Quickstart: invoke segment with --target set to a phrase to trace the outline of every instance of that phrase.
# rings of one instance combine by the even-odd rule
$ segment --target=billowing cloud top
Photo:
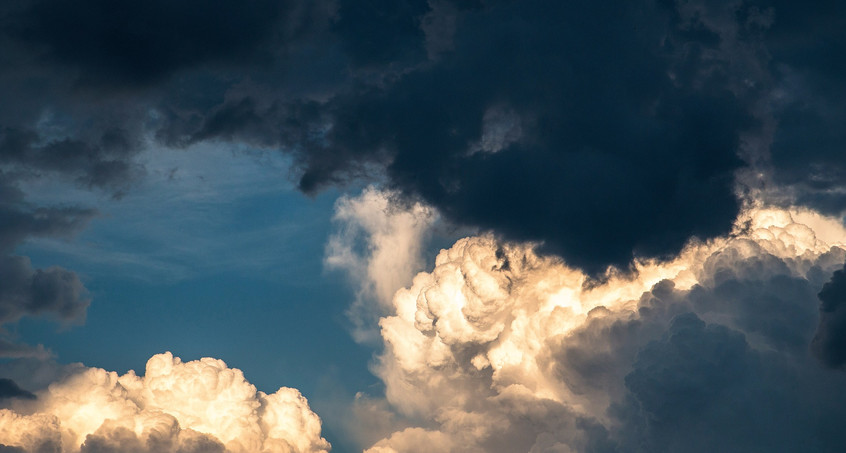
[[[34,399],[19,400],[9,409],[0,409],[0,445],[22,448],[25,452],[220,452],[243,453],[274,452],[307,453],[327,452],[331,446],[321,437],[321,421],[310,409],[306,400],[297,390],[284,387],[269,395],[259,391],[245,379],[240,370],[227,367],[223,361],[210,358],[185,362],[167,352],[152,357],[147,363],[145,375],[139,378],[132,370],[123,376],[98,368],[83,368],[37,392]]]
[[[846,376],[825,366],[842,366],[842,341],[846,336],[841,313],[843,271],[838,271],[817,298],[817,292],[846,258],[846,230],[840,221],[810,211],[756,208],[742,214],[731,236],[688,244],[677,258],[667,262],[639,261],[634,274],[616,273],[599,283],[558,260],[537,255],[531,245],[502,243],[489,236],[466,238],[440,253],[432,271],[418,274],[410,287],[397,292],[393,300],[395,313],[379,321],[386,348],[374,369],[386,384],[386,401],[411,424],[376,443],[368,452],[460,451],[464,452],[765,451],[838,451],[843,442],[836,421],[846,416]]]

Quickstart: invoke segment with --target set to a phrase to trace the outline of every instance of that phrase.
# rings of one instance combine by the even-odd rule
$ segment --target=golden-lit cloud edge
[[[243,453],[268,452],[327,452],[331,445],[321,437],[321,421],[298,390],[284,387],[270,395],[258,390],[245,379],[241,370],[229,367],[221,360],[209,358],[186,362],[168,352],[151,357],[143,377],[131,371],[123,375],[97,368],[81,368],[36,393],[36,399],[16,401],[10,409],[0,409],[0,444],[30,452],[220,452]]]
[[[389,303],[372,293],[372,301],[384,315],[377,321],[385,349],[371,368],[385,383],[385,399],[360,395],[354,410],[358,417],[378,419],[376,431],[365,420],[349,430],[366,431],[370,453],[442,451],[487,452],[655,451],[682,447],[676,437],[727,422],[750,426],[747,436],[720,442],[702,435],[702,449],[779,442],[780,434],[811,443],[804,437],[826,440],[812,427],[782,426],[768,415],[764,398],[737,408],[737,413],[752,412],[741,419],[689,412],[706,396],[734,392],[756,394],[755,385],[778,394],[800,383],[806,387],[797,396],[776,400],[790,411],[818,417],[845,415],[828,402],[846,400],[844,374],[821,366],[810,346],[819,322],[819,290],[846,259],[846,230],[840,220],[803,208],[782,208],[754,205],[741,212],[730,235],[702,242],[693,238],[675,258],[636,261],[631,270],[609,269],[603,279],[595,280],[557,258],[537,255],[534,244],[503,243],[491,235],[464,238],[439,253],[431,271],[418,273],[407,287],[397,291]],[[371,209],[379,195],[369,190],[360,198],[342,205],[345,221],[357,225],[376,222],[372,215],[395,227],[398,238],[424,238],[417,223],[400,220],[395,212]],[[364,249],[376,256],[392,241],[381,227]],[[379,275],[358,273],[359,287],[380,287]],[[712,362],[731,361],[724,371]],[[361,267],[375,266],[365,254]]]

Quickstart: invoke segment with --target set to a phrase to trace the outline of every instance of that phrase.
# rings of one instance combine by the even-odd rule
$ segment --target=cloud
[[[75,273],[58,267],[43,269],[32,269],[28,258],[17,256],[0,257],[0,273],[4,281],[0,294],[0,323],[15,321],[24,315],[37,315],[49,313],[64,321],[83,319],[90,300],[84,287]]]
[[[418,203],[404,207],[396,204],[396,194],[381,191],[370,185],[358,197],[343,196],[336,201],[334,220],[339,226],[338,231],[330,237],[327,243],[324,263],[327,268],[343,270],[356,287],[356,299],[348,313],[355,326],[353,336],[358,341],[371,341],[377,337],[376,322],[380,316],[391,313],[393,308],[391,300],[395,290],[410,283],[414,274],[423,269],[422,245],[437,217],[435,210]]]
[[[155,355],[148,361],[145,376],[137,376],[132,370],[123,375],[97,368],[81,368],[37,392],[35,401],[16,401],[9,409],[0,409],[0,444],[30,451],[83,452],[271,452],[327,452],[331,446],[320,436],[321,421],[311,410],[305,398],[297,390],[283,387],[273,394],[265,394],[246,381],[240,370],[228,367],[220,360],[209,358],[184,363],[169,353]]]
[[[256,127],[256,118],[225,114],[226,106],[247,103],[252,99],[286,100],[273,85],[299,73],[300,48],[304,38],[326,27],[333,13],[331,2],[290,2],[260,1],[246,11],[237,2],[225,1],[209,5],[203,2],[112,2],[88,0],[71,5],[51,0],[24,0],[0,6],[0,46],[3,56],[0,72],[0,95],[6,100],[0,111],[0,167],[18,169],[29,179],[50,175],[69,179],[84,187],[97,188],[120,197],[146,173],[138,154],[146,148],[164,144],[181,147],[201,138],[217,138],[229,131],[244,129],[250,143],[269,142],[259,137],[270,127]],[[310,91],[301,83],[292,90]]]
[[[843,210],[844,178],[839,157],[846,141],[836,125],[844,114],[837,84],[839,67],[827,56],[842,40],[843,7],[830,3],[803,9],[787,2],[734,2],[718,6],[703,2],[640,2],[620,11],[589,2],[552,6],[542,2],[469,2],[429,1],[354,8],[341,1],[336,30],[353,62],[357,85],[338,91],[323,104],[289,110],[294,123],[312,134],[288,133],[306,193],[359,176],[366,165],[385,166],[388,186],[415,201],[423,200],[453,222],[489,229],[509,240],[543,242],[541,251],[558,253],[571,264],[597,274],[609,264],[624,266],[634,257],[669,256],[679,251],[692,235],[704,240],[728,233],[740,207],[735,190],[749,191],[780,205],[807,204],[834,214]]]
[[[611,8],[596,2],[402,0],[395,2],[258,2],[248,10],[234,3],[21,0],[0,5],[0,276],[0,324],[40,314],[68,322],[82,321],[90,300],[78,275],[60,267],[38,269],[14,250],[30,237],[71,237],[97,213],[81,206],[33,206],[19,189],[23,182],[56,177],[119,197],[146,173],[139,152],[150,147],[183,148],[208,140],[288,153],[301,190],[308,193],[356,179],[381,179],[388,191],[341,199],[336,219],[347,226],[329,241],[326,266],[346,270],[359,287],[352,313],[358,340],[371,338],[376,317],[387,348],[374,368],[386,384],[387,400],[404,419],[373,448],[382,451],[414,449],[427,442],[446,450],[611,451],[637,445],[645,451],[670,450],[693,438],[693,449],[829,449],[836,434],[831,421],[842,419],[842,373],[817,366],[842,367],[842,274],[831,274],[844,263],[842,224],[803,208],[763,209],[738,194],[747,193],[781,206],[806,205],[829,214],[843,214],[846,177],[843,160],[846,95],[842,85],[843,7],[832,2],[809,5],[780,1],[686,2],[641,1]],[[97,423],[69,445],[92,451],[239,449],[226,434],[203,432],[188,415],[149,414],[136,395],[112,399],[111,389],[102,398],[121,416]],[[410,279],[422,264],[420,245],[436,213],[449,221],[491,232],[463,240],[441,253],[432,271]],[[9,424],[33,426],[33,432],[13,441],[35,451],[65,446],[67,421],[55,414],[3,412]],[[66,390],[103,374],[105,383],[144,380],[101,372],[73,372],[53,387]],[[0,356],[44,356],[48,351],[0,338]],[[237,407],[272,404],[254,389]],[[254,433],[264,446],[272,436],[262,428]],[[721,439],[709,437],[703,426],[727,434]],[[788,413],[807,421],[792,423],[778,415]],[[31,407],[48,404],[46,389]]]
[[[64,64],[79,71],[79,84],[146,84],[161,78],[183,67],[239,58],[249,60],[256,57],[251,54],[265,41],[270,39],[276,23],[286,11],[279,2],[261,1],[246,11],[235,2],[221,2],[208,9],[203,2],[183,2],[178,4],[156,1],[139,4],[123,1],[118,9],[110,2],[91,0],[72,5],[50,0],[24,2],[18,9],[13,9],[10,16],[17,21],[5,31],[22,44],[41,49],[39,56],[42,60]]]
[[[64,206],[34,207],[25,202],[22,192],[8,181],[5,174],[0,170],[0,256],[0,326],[19,320],[22,316],[49,316],[66,323],[83,321],[90,299],[83,284],[74,272],[55,266],[44,269],[33,268],[29,258],[13,254],[15,247],[27,239],[35,237],[52,237],[65,238],[70,237],[86,225],[96,214],[96,210]],[[42,347],[32,347],[16,343],[6,338],[0,338],[0,357],[43,357],[49,354]],[[5,332],[0,331],[0,337],[5,336]]]
[[[818,296],[821,301],[820,310],[820,322],[812,343],[814,353],[827,365],[834,368],[841,367],[846,363],[846,265],[844,269],[835,271],[830,281],[825,284]]]
[[[17,398],[34,399],[35,395],[19,387],[13,380],[5,378],[0,378],[0,399],[7,398]]]
[[[557,259],[536,254],[533,244],[506,243],[489,236],[464,238],[439,254],[433,270],[418,274],[410,287],[398,291],[393,298],[396,314],[380,319],[385,348],[373,369],[385,384],[385,400],[411,427],[398,429],[372,445],[371,452],[412,451],[427,442],[437,442],[446,451],[595,451],[794,451],[808,447],[816,451],[837,451],[841,441],[834,421],[845,416],[844,374],[821,366],[811,349],[818,318],[818,291],[823,302],[823,321],[836,287],[846,256],[846,229],[840,221],[800,207],[789,210],[757,206],[741,213],[732,234],[707,241],[690,241],[678,256],[668,261],[639,260],[632,272],[611,271],[600,283]]]
[[[778,63],[773,72],[776,86],[770,100],[774,114],[778,121],[771,148],[775,183],[791,188],[793,196],[802,202],[832,214],[842,214],[846,204],[846,168],[841,157],[846,146],[846,134],[836,125],[846,121],[846,89],[837,81],[846,76],[846,67],[825,63],[831,60],[833,52],[846,46],[846,36],[841,32],[844,16],[843,5],[827,2],[818,3],[806,8],[795,8],[786,1],[767,2],[772,14],[772,23],[764,36],[771,58]],[[811,25],[814,31],[812,36],[806,32]]]
[[[610,15],[599,4],[551,5],[541,2],[493,2],[485,8],[467,10],[457,21],[451,49],[435,61],[415,67],[385,83],[340,94],[327,103],[329,130],[298,155],[305,169],[299,187],[308,192],[335,181],[351,169],[350,162],[385,164],[390,187],[436,207],[448,220],[492,230],[512,240],[542,241],[547,250],[562,254],[570,263],[596,272],[609,264],[626,265],[635,253],[650,256],[676,252],[692,234],[705,238],[728,232],[739,207],[732,187],[734,171],[740,168],[741,134],[756,127],[743,96],[706,74],[712,63],[685,51],[669,48],[670,37],[685,41],[672,17],[674,11],[646,3]],[[681,69],[701,72],[683,79]]]
[[[51,0],[24,0],[1,7],[0,47],[3,51],[0,96],[8,100],[0,110],[0,163],[33,173],[57,175],[120,195],[145,172],[137,153],[150,146],[181,148],[203,141],[219,141],[289,154],[301,189],[308,193],[359,178],[384,177],[388,187],[411,202],[423,201],[456,224],[489,229],[507,240],[539,242],[539,251],[560,254],[571,264],[598,275],[610,264],[624,267],[634,258],[675,255],[693,235],[703,240],[728,233],[741,207],[735,190],[762,190],[771,203],[810,205],[833,214],[843,209],[844,171],[838,159],[845,141],[837,126],[845,118],[840,66],[830,64],[832,49],[841,45],[843,8],[834,4],[799,6],[790,2],[736,1],[717,6],[704,2],[657,2],[646,0],[611,9],[594,2],[567,3],[449,0],[381,2],[258,2],[247,12],[230,0],[215,3],[121,2],[90,0],[69,5]]]

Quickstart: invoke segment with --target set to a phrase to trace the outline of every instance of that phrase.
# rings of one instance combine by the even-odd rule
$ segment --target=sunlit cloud
[[[431,271],[418,273],[409,287],[397,291],[379,323],[385,348],[372,369],[385,383],[385,399],[402,423],[386,424],[384,410],[376,411],[385,437],[371,446],[369,453],[433,451],[492,452],[527,451],[627,451],[631,445],[644,445],[644,452],[680,447],[674,430],[692,436],[704,445],[690,451],[785,441],[783,436],[795,436],[794,442],[809,442],[815,431],[807,427],[781,426],[786,420],[762,418],[769,397],[801,414],[835,417],[846,415],[833,401],[846,402],[846,376],[825,369],[808,349],[817,325],[819,302],[815,294],[846,259],[846,229],[840,221],[803,208],[784,209],[754,205],[741,213],[731,234],[706,241],[691,240],[677,257],[667,260],[638,260],[631,271],[611,269],[598,281],[555,257],[538,255],[533,244],[504,243],[491,236],[467,237],[439,254]],[[719,428],[726,424],[748,424],[737,438],[719,440],[696,426]],[[797,381],[802,387],[795,395],[765,396],[755,385],[772,392],[790,392]],[[715,415],[717,401],[735,408],[732,415]],[[358,256],[352,261],[373,266],[370,255]],[[366,288],[375,274],[356,274]],[[734,402],[730,394],[748,392],[748,399]],[[376,403],[365,397],[361,414]],[[824,432],[817,441],[823,446],[831,441]],[[665,390],[679,394],[660,396]]]
[[[28,452],[221,452],[242,453],[271,452],[327,452],[331,446],[321,436],[321,420],[310,410],[307,400],[295,389],[283,387],[271,395],[258,390],[245,379],[241,370],[228,367],[223,361],[211,358],[185,362],[169,353],[154,355],[148,362],[143,377],[131,371],[123,375],[97,368],[80,368],[35,394],[36,398],[16,400],[9,409],[0,409],[0,444],[21,448]]]
[[[356,299],[348,313],[354,325],[353,336],[359,342],[373,341],[378,335],[375,322],[379,316],[393,313],[392,297],[396,289],[408,285],[414,274],[423,268],[422,245],[438,215],[434,210],[419,203],[404,207],[391,203],[393,194],[381,191],[371,186],[367,188],[357,197],[343,196],[336,201],[334,220],[340,227],[327,241],[324,264],[328,268],[346,272],[356,291]]]

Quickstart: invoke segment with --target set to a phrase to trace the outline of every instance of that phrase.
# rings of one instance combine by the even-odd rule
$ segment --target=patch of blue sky
[[[296,190],[288,177],[289,163],[282,155],[216,145],[203,145],[181,152],[154,149],[141,156],[148,175],[119,200],[78,187],[67,181],[34,180],[25,188],[29,201],[38,204],[73,204],[98,207],[100,215],[74,239],[31,238],[16,251],[31,258],[35,267],[63,266],[79,274],[94,298],[84,325],[59,328],[47,319],[25,319],[10,328],[25,342],[45,345],[64,363],[75,361],[120,372],[133,369],[141,373],[149,356],[168,350],[188,361],[210,355],[241,369],[260,390],[272,392],[281,386],[298,387],[310,401],[320,401],[320,393],[343,394],[351,401],[355,392],[380,386],[367,368],[374,350],[351,341],[345,311],[354,296],[343,277],[323,270],[324,245],[331,231],[334,202],[340,194],[335,188],[309,199]]]

